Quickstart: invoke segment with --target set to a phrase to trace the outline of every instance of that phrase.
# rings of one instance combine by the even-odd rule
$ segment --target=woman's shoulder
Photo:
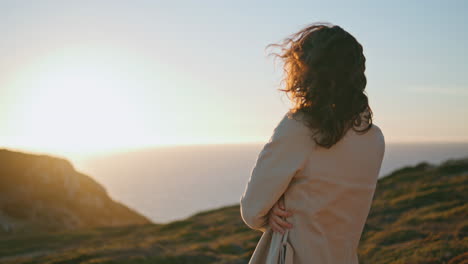
[[[302,118],[303,118],[302,114],[298,112],[294,113],[290,110],[284,113],[282,117],[277,124],[274,130],[273,137],[276,138],[286,137],[289,138],[288,141],[297,141],[299,142],[310,141],[311,130],[305,123]]]
[[[378,153],[381,153],[382,156],[385,151],[386,145],[385,141],[385,137],[383,132],[381,128],[376,124],[372,122],[371,128],[365,133],[370,135],[366,138],[372,142],[372,146],[378,150]]]
[[[292,112],[292,110],[288,110],[282,117],[277,126],[280,129],[288,132],[294,134],[302,133],[309,130],[309,128],[305,125],[303,117],[304,117],[302,113],[300,112]]]
[[[385,144],[385,138],[384,134],[382,130],[377,124],[373,123],[372,122],[372,126],[371,129],[378,139],[382,144]]]

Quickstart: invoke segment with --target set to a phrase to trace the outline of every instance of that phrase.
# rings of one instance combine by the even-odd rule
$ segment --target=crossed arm
[[[310,146],[306,141],[308,136],[303,132],[308,128],[296,120],[292,119],[286,114],[275,128],[270,139],[264,146],[257,158],[255,165],[252,170],[245,190],[240,199],[240,206],[241,216],[244,222],[251,228],[265,232],[268,227],[268,214],[270,210],[283,194],[296,173],[303,168],[309,156]]]

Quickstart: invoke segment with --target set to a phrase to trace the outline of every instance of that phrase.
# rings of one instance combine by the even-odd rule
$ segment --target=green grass
[[[115,227],[88,228],[72,231],[1,235],[0,240],[0,263],[30,263],[66,264],[81,263],[127,264],[148,263],[192,264],[203,263],[247,263],[262,233],[249,229],[242,221],[238,204],[196,213],[189,218],[166,224],[150,224]],[[423,162],[416,166],[402,168],[379,180],[375,194],[373,203],[358,250],[360,264],[379,264],[383,263],[402,264],[468,263],[468,223],[467,219],[468,167],[468,160],[451,160],[437,167]]]

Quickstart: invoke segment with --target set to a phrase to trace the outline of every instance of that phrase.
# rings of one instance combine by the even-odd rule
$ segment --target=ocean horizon
[[[200,211],[208,210],[238,203],[250,176],[250,172],[261,149],[263,144],[218,144],[210,145],[166,146],[98,156],[82,160],[76,160],[70,159],[77,170],[87,174],[104,186],[111,197],[115,200],[123,203],[151,219],[154,223],[167,223],[171,221],[183,219]],[[407,166],[412,166],[422,162],[427,162],[436,165],[449,159],[468,157],[468,141],[459,143],[387,143],[385,154],[379,177],[383,177],[395,170]]]

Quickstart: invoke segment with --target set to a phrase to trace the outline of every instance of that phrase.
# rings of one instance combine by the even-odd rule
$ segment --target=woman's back
[[[307,263],[307,260],[317,259],[317,263],[358,263],[356,251],[365,222],[369,212],[385,148],[384,137],[379,127],[374,124],[366,134],[358,135],[354,130],[350,129],[343,138],[330,149],[315,146],[311,151],[307,164],[302,171],[291,182],[284,196],[285,206],[294,214],[287,220],[299,228],[290,230],[289,235],[293,248],[297,251],[303,251],[298,257],[297,263]],[[310,243],[293,243],[297,241],[307,241]]]
[[[247,225],[264,232],[249,263],[276,263],[280,250],[280,245],[283,235],[272,230],[265,222],[266,215],[275,199],[282,195],[287,210],[294,214],[287,219],[294,226],[289,231],[287,239],[294,252],[293,258],[295,263],[358,263],[356,250],[371,204],[385,148],[384,137],[379,127],[374,124],[370,130],[361,135],[350,128],[343,138],[329,149],[318,146],[309,136],[311,131],[301,120],[295,120],[286,114],[278,124],[272,137],[260,154],[241,200],[241,214]]]
[[[286,92],[294,105],[283,117],[276,127],[272,136],[259,155],[241,199],[241,214],[244,221],[250,227],[264,232],[249,263],[277,263],[352,264],[358,263],[356,250],[371,204],[385,149],[384,137],[379,127],[372,122],[373,114],[366,93],[365,58],[362,45],[350,34],[342,28],[335,25],[318,23],[310,25],[289,37],[280,45],[281,51],[277,56],[283,60],[285,88],[280,90]],[[286,210],[292,213],[285,221],[280,219],[281,213],[271,211],[283,197]],[[287,221],[294,226],[284,234],[277,232],[288,226]]]

